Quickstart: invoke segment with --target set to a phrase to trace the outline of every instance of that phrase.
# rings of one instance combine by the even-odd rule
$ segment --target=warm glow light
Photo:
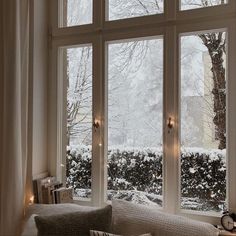
[[[99,146],[102,147],[102,143],[99,143]]]
[[[65,167],[65,165],[64,164],[60,164],[61,167]]]
[[[29,203],[31,206],[34,202],[34,196],[32,195],[29,200]]]
[[[174,122],[172,117],[170,117],[169,116],[167,125],[169,129],[172,129],[174,125]]]
[[[100,120],[95,118],[94,122],[98,124],[99,126],[100,124]]]

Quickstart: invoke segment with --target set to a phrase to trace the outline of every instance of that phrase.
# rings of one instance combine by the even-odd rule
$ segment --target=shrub
[[[217,150],[209,151],[202,149],[197,149],[189,148],[182,151],[181,158],[181,181],[182,203],[182,207],[189,209],[206,210],[213,209],[218,211],[222,209],[226,196],[226,170],[225,151]],[[150,194],[162,195],[162,151],[157,149],[129,149],[123,150],[119,148],[114,148],[108,151],[108,159],[107,163],[108,171],[108,189],[111,192],[107,195],[117,195],[117,192],[124,191],[144,192],[150,200]],[[87,189],[89,194],[91,187],[91,147],[85,146],[76,146],[68,148],[67,159],[67,185],[73,187],[77,192],[81,189]],[[192,204],[189,203],[191,198]]]

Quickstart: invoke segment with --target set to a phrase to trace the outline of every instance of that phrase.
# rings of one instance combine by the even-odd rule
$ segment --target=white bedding
[[[113,230],[113,233],[120,235],[138,235],[149,232],[154,236],[217,236],[219,232],[216,228],[209,224],[174,215],[167,214],[159,211],[155,209],[149,207],[138,205],[123,201],[116,200],[112,202],[113,208],[112,207],[113,222],[112,226]],[[97,209],[93,207],[81,206],[74,204],[57,204],[51,205],[35,204],[28,209],[26,217],[26,221],[24,229],[22,236],[37,236],[37,231],[36,226],[34,220],[34,215],[50,215],[66,213],[80,211],[85,212]]]

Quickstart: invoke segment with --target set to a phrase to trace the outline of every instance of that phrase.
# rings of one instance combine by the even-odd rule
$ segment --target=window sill
[[[206,212],[194,211],[186,210],[182,210],[177,213],[177,214],[185,217],[191,218],[191,219],[200,221],[209,223],[213,225],[220,225],[221,214],[220,213],[212,212]]]
[[[235,232],[231,232],[224,230],[220,230],[219,236],[236,236],[236,232],[234,231]]]

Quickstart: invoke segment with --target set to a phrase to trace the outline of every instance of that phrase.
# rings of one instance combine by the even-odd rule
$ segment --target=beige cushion
[[[37,215],[41,215],[46,216],[60,214],[75,212],[86,212],[94,210],[99,208],[94,207],[82,206],[75,204],[35,204],[29,206],[26,212],[26,216],[24,220],[25,221],[24,225],[24,229],[22,235],[23,236],[37,236],[37,229],[35,223],[34,216]]]
[[[104,208],[95,210],[87,212],[79,212],[67,213],[58,215],[44,216],[35,216],[35,221],[38,231],[38,236],[89,236],[89,230],[94,229],[102,231],[110,231],[111,219],[111,212],[112,214],[111,206],[107,206]]]
[[[134,204],[126,201],[120,200],[112,200],[112,232],[115,234],[127,236],[132,235],[139,235],[144,233],[149,232],[154,236],[217,236],[219,232],[215,227],[207,223],[191,220],[191,219],[175,215],[173,215],[161,212],[158,208]]]

